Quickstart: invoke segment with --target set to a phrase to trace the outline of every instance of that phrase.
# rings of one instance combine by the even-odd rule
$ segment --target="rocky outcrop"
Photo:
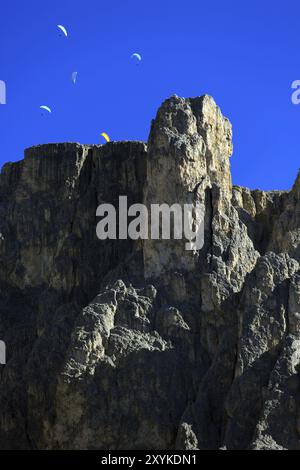
[[[229,160],[232,151],[231,138],[232,134],[230,122],[223,117],[219,109],[209,96],[187,100],[179,97],[167,99],[158,111],[157,118],[153,121],[148,143],[147,176],[144,201],[148,208],[152,204],[160,204],[167,203],[170,207],[175,203],[182,205],[187,204],[203,204],[208,205],[208,198],[212,185],[217,185],[221,192],[220,199],[222,205],[231,195],[231,178]],[[195,252],[186,253],[184,240],[181,244],[176,241],[169,243],[149,239],[143,246],[145,277],[157,277],[165,271],[170,271],[176,269],[195,270],[199,253]]]
[[[232,187],[230,174],[231,126],[210,96],[186,99],[173,96],[162,104],[152,125],[148,145],[140,142],[119,142],[98,146],[71,144],[43,145],[26,150],[24,161],[4,165],[0,178],[0,337],[7,345],[7,364],[0,366],[0,449],[300,449],[300,221],[299,217],[300,181],[298,177],[291,191],[251,191],[246,188]],[[201,249],[186,251],[183,240],[162,240],[98,239],[96,235],[96,210],[100,203],[110,203],[117,207],[119,195],[127,196],[129,205],[142,203],[148,208],[153,204],[202,204],[205,210],[204,227],[204,244]]]

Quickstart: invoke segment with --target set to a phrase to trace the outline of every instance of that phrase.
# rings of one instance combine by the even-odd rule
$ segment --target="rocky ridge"
[[[164,102],[152,124],[148,144],[137,142],[114,142],[101,146],[73,144],[48,144],[26,149],[24,161],[4,165],[0,178],[0,336],[7,344],[7,364],[0,367],[0,449],[300,449],[300,176],[290,191],[253,191],[240,187],[232,187],[230,169],[232,146],[232,127],[210,96],[186,99],[174,96]],[[96,208],[102,203],[118,204],[118,195],[127,195],[129,204],[143,203],[148,207],[153,203],[205,204],[205,240],[200,251],[185,251],[182,240],[113,240],[99,241],[96,236]]]

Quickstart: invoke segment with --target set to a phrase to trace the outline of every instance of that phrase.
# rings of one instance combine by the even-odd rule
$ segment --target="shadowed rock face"
[[[0,338],[7,346],[7,365],[0,365],[0,449],[300,449],[300,211],[300,177],[290,192],[265,192],[232,186],[229,160],[232,149],[230,124],[210,97],[185,99],[174,96],[164,102],[152,124],[148,145],[138,142],[109,143],[104,146],[65,144],[43,145],[26,150],[24,161],[4,165],[0,178]],[[127,195],[129,204],[200,203],[205,205],[205,241],[201,251],[185,251],[182,240],[98,240],[96,236],[96,208],[102,203],[118,204],[118,195]]]

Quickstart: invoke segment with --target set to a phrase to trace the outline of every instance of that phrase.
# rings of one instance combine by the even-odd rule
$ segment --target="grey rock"
[[[230,168],[232,127],[210,96],[186,99],[173,96],[162,104],[152,125],[148,145],[141,142],[113,142],[100,146],[71,143],[42,145],[25,150],[25,160],[4,165],[0,177],[0,339],[7,345],[7,364],[0,366],[0,449],[204,449],[300,449],[300,211],[300,175],[291,191],[262,191],[232,186]],[[118,204],[119,195],[127,195],[129,204],[203,204],[205,208],[205,238],[202,250],[186,251],[183,240],[98,240],[96,236],[96,209],[100,203]]]

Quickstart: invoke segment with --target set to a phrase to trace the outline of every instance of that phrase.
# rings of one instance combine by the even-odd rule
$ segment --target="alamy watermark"
[[[295,90],[292,94],[291,96],[291,100],[294,105],[296,105],[300,104],[300,80],[294,80],[292,83],[291,88]]]
[[[96,231],[97,237],[101,240],[111,239],[112,240],[120,239],[145,240],[149,239],[154,240],[168,240],[172,239],[177,240],[186,239],[185,249],[191,251],[196,251],[201,249],[204,244],[204,220],[205,210],[203,204],[174,204],[170,206],[167,204],[151,204],[150,211],[144,204],[134,204],[128,207],[127,196],[120,196],[118,210],[111,204],[102,204],[97,208],[96,215],[101,218],[97,225]]]
[[[6,83],[4,81],[0,80],[0,105],[5,105],[6,103]]]
[[[2,342],[0,339],[0,365],[5,365],[6,363],[6,345],[3,340]]]

